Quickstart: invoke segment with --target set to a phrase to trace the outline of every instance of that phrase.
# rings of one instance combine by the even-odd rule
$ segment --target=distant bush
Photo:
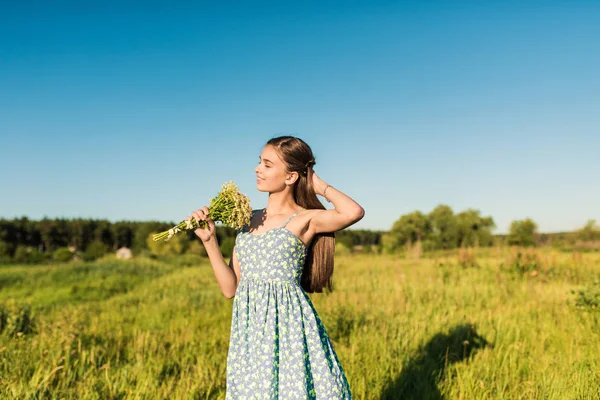
[[[83,259],[86,261],[93,261],[103,256],[107,253],[107,246],[103,242],[99,241],[95,241],[90,243],[86,249],[83,255]]]
[[[8,263],[12,261],[12,251],[11,246],[7,243],[3,241],[0,241],[0,263]]]
[[[14,263],[29,264],[33,264],[40,263],[46,260],[46,256],[37,250],[39,249],[28,246],[23,246],[19,245],[16,249],[13,258]]]
[[[600,227],[597,226],[595,220],[589,220],[586,225],[576,232],[577,238],[581,241],[600,241]]]
[[[73,257],[74,254],[67,248],[64,247],[56,249],[53,253],[53,259],[58,262],[66,262],[70,261]]]
[[[510,232],[507,238],[508,245],[529,246],[536,246],[537,225],[532,219],[528,218],[527,219],[515,221],[512,222],[510,228]]]
[[[17,263],[25,263],[27,262],[28,252],[28,247],[18,245],[13,256],[13,261]]]

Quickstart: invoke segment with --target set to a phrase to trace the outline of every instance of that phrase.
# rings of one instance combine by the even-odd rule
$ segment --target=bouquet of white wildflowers
[[[241,193],[233,182],[229,182],[222,185],[222,189],[217,196],[210,200],[208,217],[216,222],[221,222],[226,225],[236,229],[241,229],[244,225],[249,224],[252,212],[249,198]],[[166,231],[153,235],[153,240],[156,241],[164,239],[166,241],[170,240],[175,234],[181,231],[185,231],[194,230],[200,227],[206,228],[207,224],[204,220],[197,221],[193,219],[183,221],[174,227]]]

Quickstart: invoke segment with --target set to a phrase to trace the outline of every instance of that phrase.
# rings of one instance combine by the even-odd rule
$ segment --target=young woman
[[[220,287],[225,297],[234,298],[230,341],[227,364],[227,399],[351,399],[349,384],[324,326],[306,292],[322,292],[323,288],[332,289],[331,281],[335,240],[333,233],[354,224],[364,216],[364,209],[349,197],[318,177],[314,171],[315,159],[309,146],[297,137],[283,136],[268,140],[259,158],[260,162],[255,169],[257,190],[270,193],[266,208],[254,211],[250,224],[238,232],[232,257],[228,266],[222,256],[216,239],[214,222],[207,217],[208,207],[194,211],[188,219],[205,220],[208,227],[194,231],[204,244]],[[335,206],[335,210],[326,210],[316,195],[320,195]]]

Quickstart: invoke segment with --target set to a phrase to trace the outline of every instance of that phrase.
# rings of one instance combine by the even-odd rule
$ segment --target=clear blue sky
[[[309,143],[317,156],[315,170],[325,180],[356,199],[366,210],[366,217],[353,228],[386,230],[403,214],[417,209],[427,213],[442,202],[458,212],[471,207],[495,218],[498,233],[506,232],[511,220],[532,217],[545,232],[577,229],[589,219],[600,219],[600,2],[596,1],[393,1],[212,2],[220,5],[199,5],[189,2],[168,6],[147,1],[135,7],[108,1],[85,7],[61,2],[27,2],[28,7],[2,1],[0,13],[0,217],[89,217],[110,219],[179,221],[218,193],[221,184],[233,179],[258,209],[266,204],[266,195],[256,190],[253,170],[263,145],[272,136],[293,133]]]

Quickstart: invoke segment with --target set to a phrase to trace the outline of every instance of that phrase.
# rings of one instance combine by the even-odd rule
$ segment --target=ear
[[[298,179],[299,177],[298,173],[294,171],[287,174],[287,177],[285,181],[286,185],[290,186],[294,184]]]

